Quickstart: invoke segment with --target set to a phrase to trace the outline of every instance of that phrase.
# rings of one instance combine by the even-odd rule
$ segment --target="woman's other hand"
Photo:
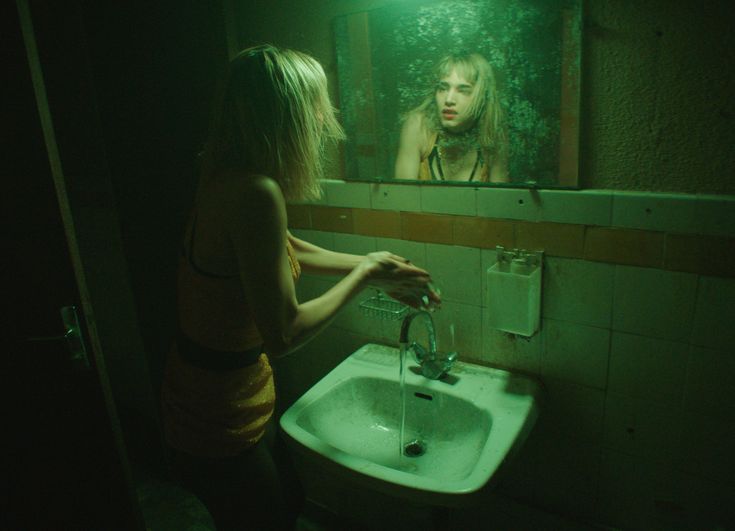
[[[426,270],[416,267],[407,259],[389,252],[382,251],[368,254],[358,267],[363,268],[369,285],[382,290],[395,299],[414,308],[423,309],[441,306],[441,299],[438,293],[432,288],[430,275]]]

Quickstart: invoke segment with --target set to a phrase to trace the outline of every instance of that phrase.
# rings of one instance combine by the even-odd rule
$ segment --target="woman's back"
[[[166,437],[170,445],[193,455],[210,456],[234,455],[253,444],[262,436],[267,421],[272,414],[275,398],[271,368],[267,358],[262,352],[263,341],[256,325],[251,302],[244,295],[237,259],[228,236],[228,228],[237,212],[236,198],[247,192],[248,179],[234,175],[202,186],[185,232],[178,274],[178,299],[179,331],[177,339],[169,354],[163,388],[163,414]],[[288,255],[294,281],[301,271],[292,250],[287,242]]]
[[[180,332],[198,344],[215,350],[230,351],[244,350],[260,345],[262,341],[257,331],[250,306],[244,295],[236,258],[226,232],[232,209],[227,207],[233,196],[233,188],[245,186],[242,179],[239,184],[230,177],[225,180],[211,181],[203,185],[199,192],[187,226],[178,271],[178,312]]]

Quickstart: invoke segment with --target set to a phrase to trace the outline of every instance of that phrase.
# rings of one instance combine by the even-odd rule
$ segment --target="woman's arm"
[[[303,271],[307,273],[314,274],[346,275],[364,260],[365,256],[356,255],[337,252],[325,249],[295,237],[288,231],[287,236],[293,248]]]
[[[418,298],[428,293],[430,278],[427,272],[409,264],[406,260],[389,253],[372,253],[359,262],[343,279],[321,296],[301,304],[297,300],[286,249],[287,234],[285,202],[277,182],[269,178],[258,176],[231,194],[227,212],[229,233],[237,258],[243,284],[244,293],[251,305],[255,320],[268,353],[275,356],[285,355],[300,347],[329,324],[341,308],[369,283],[388,290],[397,289]]]
[[[422,116],[419,113],[415,112],[408,116],[402,127],[399,143],[399,147],[396,159],[394,175],[394,179],[408,179],[415,180],[419,178],[419,169],[423,150],[426,139],[426,134],[424,129]]]

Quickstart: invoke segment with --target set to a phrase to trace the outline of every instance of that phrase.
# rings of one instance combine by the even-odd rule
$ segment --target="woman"
[[[263,441],[274,407],[275,396],[270,359],[293,352],[326,327],[344,305],[367,286],[381,288],[402,301],[417,307],[424,296],[437,305],[440,298],[429,289],[430,276],[404,258],[385,252],[359,256],[328,251],[295,238],[287,229],[286,202],[318,196],[324,141],[343,137],[328,98],[325,74],[316,60],[302,53],[266,45],[245,49],[230,62],[228,74],[215,107],[210,137],[203,154],[201,177],[179,267],[178,290],[179,336],[168,358],[162,393],[164,433],[172,452],[174,473],[206,504],[219,529],[287,529],[295,516],[285,502],[285,494],[299,486],[283,486],[269,447]],[[301,271],[344,275],[343,279],[321,296],[306,302],[298,302],[293,285]]]
[[[448,55],[438,63],[435,69],[436,84],[422,104],[407,114],[402,128],[395,170],[395,178],[404,179],[491,182],[507,182],[507,141],[497,91],[494,73],[489,63],[479,54]]]

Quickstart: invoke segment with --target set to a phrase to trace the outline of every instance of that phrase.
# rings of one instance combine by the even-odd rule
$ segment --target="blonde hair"
[[[441,59],[434,68],[434,78],[437,84],[441,79],[450,76],[453,70],[474,85],[473,99],[470,105],[470,111],[475,120],[475,126],[470,130],[478,147],[488,154],[496,156],[505,156],[507,152],[507,134],[505,129],[504,114],[500,105],[495,74],[491,65],[484,57],[476,53],[468,54],[451,54]],[[410,113],[421,113],[431,133],[440,133],[442,129],[435,97],[437,88],[436,83],[420,105]]]
[[[344,134],[329,99],[326,76],[321,66],[313,57],[298,51],[278,48],[271,45],[259,45],[241,51],[229,63],[226,75],[215,102],[209,136],[202,155],[202,180],[213,179],[220,170],[233,168],[246,170],[249,174],[264,174],[276,179],[287,200],[301,200],[319,197],[321,193],[320,180],[323,176],[323,155],[326,142],[344,139]]]

